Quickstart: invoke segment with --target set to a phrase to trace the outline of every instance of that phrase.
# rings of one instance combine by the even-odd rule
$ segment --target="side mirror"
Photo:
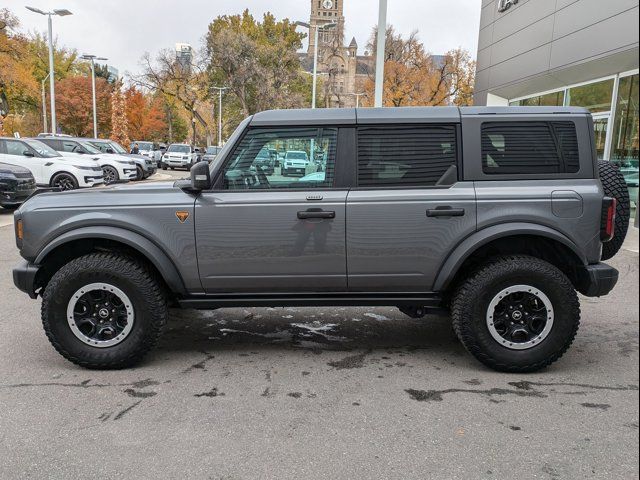
[[[35,156],[33,152],[29,150],[24,150],[23,152],[23,156],[28,157],[33,157]]]
[[[192,190],[197,191],[205,190],[209,188],[211,183],[211,178],[210,174],[209,163],[205,161],[199,162],[193,165],[190,172],[191,176],[191,186]]]
[[[113,154],[114,152],[115,151],[111,148],[107,148],[106,151],[107,154]]]

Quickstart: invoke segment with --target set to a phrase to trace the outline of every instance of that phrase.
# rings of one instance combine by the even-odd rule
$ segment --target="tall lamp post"
[[[93,116],[94,138],[98,139],[97,122],[97,116],[96,95],[95,72],[95,61],[105,61],[109,59],[102,57],[98,57],[94,55],[88,54],[83,54],[80,58],[84,60],[89,60],[91,65],[92,89],[92,96]]]
[[[374,107],[383,107],[384,64],[386,36],[387,0],[379,0],[379,15],[377,31],[376,73],[375,80],[375,98]]]
[[[48,37],[49,59],[49,70],[50,92],[51,124],[51,133],[57,133],[55,102],[55,89],[54,58],[53,45],[52,22],[52,15],[63,16],[73,15],[68,9],[54,9],[53,11],[47,12],[34,7],[26,6],[27,9],[33,12],[43,15],[48,16]]]
[[[312,104],[311,108],[316,108],[317,73],[318,51],[319,35],[319,31],[323,29],[332,28],[337,26],[337,23],[333,22],[320,25],[316,25],[314,36],[314,54],[313,58],[312,95]],[[309,29],[311,32],[311,24],[304,22],[298,21],[294,24]]]
[[[218,147],[222,147],[222,96],[224,91],[228,89],[228,87],[222,87],[212,86],[213,89],[218,91],[219,95],[219,100],[218,123]]]
[[[43,119],[43,131],[44,133],[48,133],[47,118],[46,99],[45,86],[46,81],[50,75],[49,73],[48,73],[41,82],[42,107]]]

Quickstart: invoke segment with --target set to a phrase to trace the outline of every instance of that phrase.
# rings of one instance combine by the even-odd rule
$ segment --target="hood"
[[[32,177],[30,170],[21,166],[0,162],[0,175],[6,174],[10,174],[19,177]]]
[[[177,198],[189,195],[174,185],[174,181],[168,182],[160,182],[117,184],[104,187],[53,192],[47,192],[36,195],[26,202],[19,210],[24,213],[35,210],[79,209],[90,211],[101,211],[100,215],[109,216],[109,207],[141,207],[147,205],[152,207],[164,201],[170,204]]]
[[[73,165],[91,167],[100,167],[100,166],[97,160],[94,160],[94,157],[89,155],[83,154],[78,154],[65,152],[61,153],[61,157],[53,157],[49,160],[54,161],[61,161],[73,164]]]

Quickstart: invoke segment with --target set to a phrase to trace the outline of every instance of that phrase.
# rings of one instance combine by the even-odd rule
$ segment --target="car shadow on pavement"
[[[236,350],[240,348],[255,349],[259,347],[285,349],[305,349],[319,353],[325,350],[337,351],[368,350],[399,348],[410,350],[423,349],[446,355],[464,355],[464,349],[455,336],[449,318],[441,316],[428,316],[418,319],[413,319],[392,308],[278,308],[224,309],[202,312],[191,310],[171,310],[166,332],[161,341],[160,348],[165,351],[213,351]]]

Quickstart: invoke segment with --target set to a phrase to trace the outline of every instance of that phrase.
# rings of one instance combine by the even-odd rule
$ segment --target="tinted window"
[[[225,189],[237,189],[318,188],[330,188],[333,184],[337,133],[335,128],[310,128],[258,128],[250,130],[235,149],[223,171]],[[278,151],[286,152],[283,159],[279,158]]]
[[[482,124],[482,150],[483,172],[489,174],[537,174],[574,173],[579,170],[579,163],[578,146],[575,125],[571,122],[530,122],[510,123],[491,122]]]
[[[450,167],[456,164],[456,128],[452,125],[413,125],[411,126],[375,126],[358,128],[358,186],[363,187],[390,186],[434,186]]]

